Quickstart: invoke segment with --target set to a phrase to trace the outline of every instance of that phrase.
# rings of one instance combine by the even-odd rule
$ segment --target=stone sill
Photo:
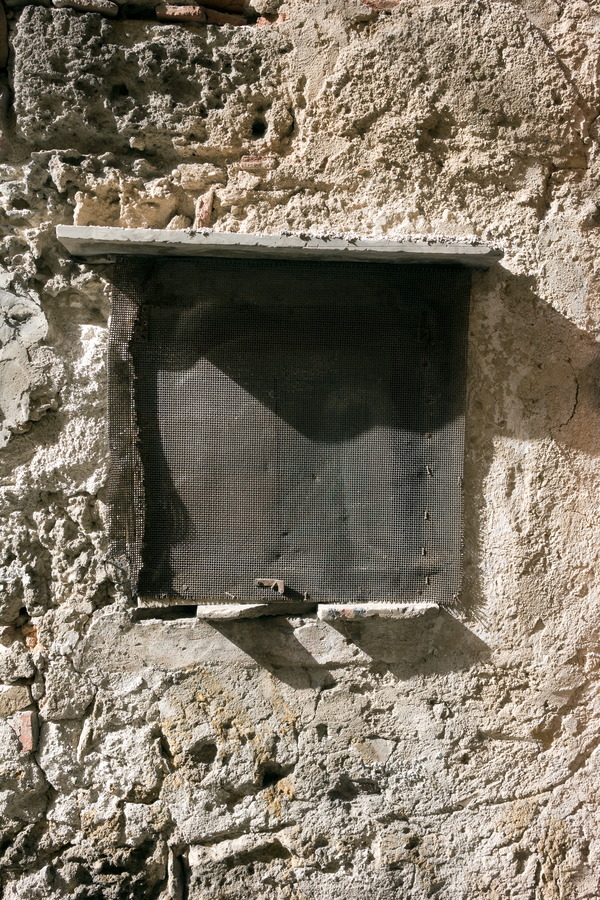
[[[410,619],[421,616],[429,612],[440,610],[440,605],[433,602],[407,603],[375,602],[366,603],[330,604],[318,604],[317,617],[324,621],[354,620],[374,617],[400,619]]]
[[[474,268],[487,269],[503,257],[503,250],[484,244],[457,241],[453,238],[434,238],[427,240],[388,241],[357,238],[254,234],[221,233],[209,231],[143,229],[96,226],[74,226],[58,225],[57,238],[72,255],[88,258],[123,255],[142,256],[199,256],[241,258],[265,258],[394,263],[435,263],[458,264]]]
[[[432,602],[413,603],[385,602],[352,603],[338,604],[319,604],[306,601],[281,600],[264,603],[210,603],[179,605],[147,606],[140,607],[132,612],[133,621],[144,621],[150,619],[162,619],[195,618],[203,620],[232,620],[256,618],[266,616],[294,616],[312,614],[316,611],[318,619],[328,622],[344,620],[361,620],[367,618],[413,619],[431,612],[438,612],[441,608],[439,604]]]

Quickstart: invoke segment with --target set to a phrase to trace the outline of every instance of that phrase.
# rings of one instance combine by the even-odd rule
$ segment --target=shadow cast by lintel
[[[467,670],[488,657],[490,650],[487,645],[446,609],[431,610],[418,617],[410,619],[373,618],[358,620],[341,619],[321,624],[322,628],[332,628],[336,636],[328,649],[326,661],[321,662],[311,651],[310,640],[307,647],[299,638],[297,624],[285,617],[269,617],[208,623],[216,630],[278,679],[297,689],[327,689],[337,684],[336,671],[350,667],[365,668],[374,675],[382,676],[389,672],[399,682],[416,674],[437,675]],[[356,656],[355,648],[363,652]]]
[[[462,589],[455,611],[463,621],[484,622],[487,600],[482,578],[484,558],[483,535],[488,506],[486,483],[498,454],[498,442],[529,444],[546,442],[550,451],[535,461],[541,491],[559,456],[567,470],[600,453],[600,346],[594,337],[537,295],[534,277],[513,274],[499,265],[485,273],[475,273],[473,281],[469,334],[464,489],[464,572]],[[265,667],[288,673],[284,676],[306,682],[305,668],[314,677],[331,677],[328,667],[319,665],[294,638],[294,628],[280,619],[255,623],[221,623],[217,628],[251,655],[263,658]],[[344,623],[335,626],[358,645],[380,663],[377,640],[402,644],[413,660],[421,652],[428,666],[455,665],[452,646],[445,643],[436,648],[438,656],[424,652],[422,621],[371,620],[364,623]],[[504,479],[519,491],[519,478],[531,477],[530,466],[521,464],[517,448]],[[442,613],[452,635],[471,646],[471,632],[448,613]],[[407,668],[396,652],[390,652],[386,665],[400,677]],[[257,631],[270,635],[271,648],[257,651],[252,642]],[[569,486],[565,478],[564,499],[554,478],[553,499],[558,504],[568,499]],[[295,649],[293,666],[278,657],[277,648]],[[526,542],[522,542],[522,568],[528,567]],[[416,643],[414,648],[407,648],[407,636]]]

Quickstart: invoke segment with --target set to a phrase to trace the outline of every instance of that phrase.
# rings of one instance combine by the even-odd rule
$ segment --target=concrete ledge
[[[198,605],[196,615],[198,619],[208,620],[239,619],[255,618],[265,616],[303,615],[315,610],[316,604],[304,601],[298,602],[281,600],[265,603],[239,603]]]
[[[410,619],[421,616],[432,611],[440,611],[440,606],[435,603],[398,603],[370,602],[368,603],[331,604],[320,604],[317,611],[317,615],[320,620],[328,621],[361,619],[375,617],[401,619]]]
[[[239,258],[266,258],[395,263],[435,263],[458,264],[475,268],[488,268],[503,257],[503,251],[482,243],[462,242],[442,237],[429,240],[383,241],[333,236],[329,238],[289,235],[246,234],[122,228],[97,226],[72,226],[58,225],[57,238],[71,254],[83,257],[104,257],[112,255],[203,256]]]

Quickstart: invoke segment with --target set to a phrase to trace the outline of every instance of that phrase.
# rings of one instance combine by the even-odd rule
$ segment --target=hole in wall
[[[124,97],[129,96],[129,90],[126,84],[120,83],[113,86],[111,90],[111,99],[115,100],[120,97]]]
[[[251,132],[253,139],[259,139],[264,137],[266,133],[267,129],[267,124],[263,118],[256,118],[252,124]]]
[[[262,767],[261,778],[261,785],[264,789],[277,783],[285,774],[282,766],[276,763],[267,763]]]
[[[217,746],[213,743],[208,743],[201,746],[193,753],[195,761],[203,764],[210,765],[215,759],[217,755]]]

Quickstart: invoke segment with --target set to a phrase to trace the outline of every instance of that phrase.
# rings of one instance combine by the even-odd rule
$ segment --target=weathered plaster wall
[[[0,474],[0,862],[5,900],[168,898],[172,900],[321,900],[446,898],[450,900],[580,900],[600,897],[598,805],[600,736],[598,570],[600,307],[597,284],[600,215],[598,133],[600,7],[596,0],[458,0],[363,4],[357,0],[288,0],[252,4],[256,12],[285,13],[285,20],[264,28],[157,24],[150,4],[128,5],[118,19],[10,2],[10,58],[4,83],[1,146],[0,396],[2,451]],[[214,626],[193,621],[131,623],[127,586],[106,560],[105,507],[106,442],[104,360],[109,309],[108,267],[74,262],[54,239],[55,224],[72,223],[167,227],[205,225],[224,231],[343,232],[382,237],[440,233],[502,242],[507,253],[501,266],[474,278],[467,434],[465,583],[460,610],[406,622],[372,621],[333,627],[310,618],[245,621]]]

